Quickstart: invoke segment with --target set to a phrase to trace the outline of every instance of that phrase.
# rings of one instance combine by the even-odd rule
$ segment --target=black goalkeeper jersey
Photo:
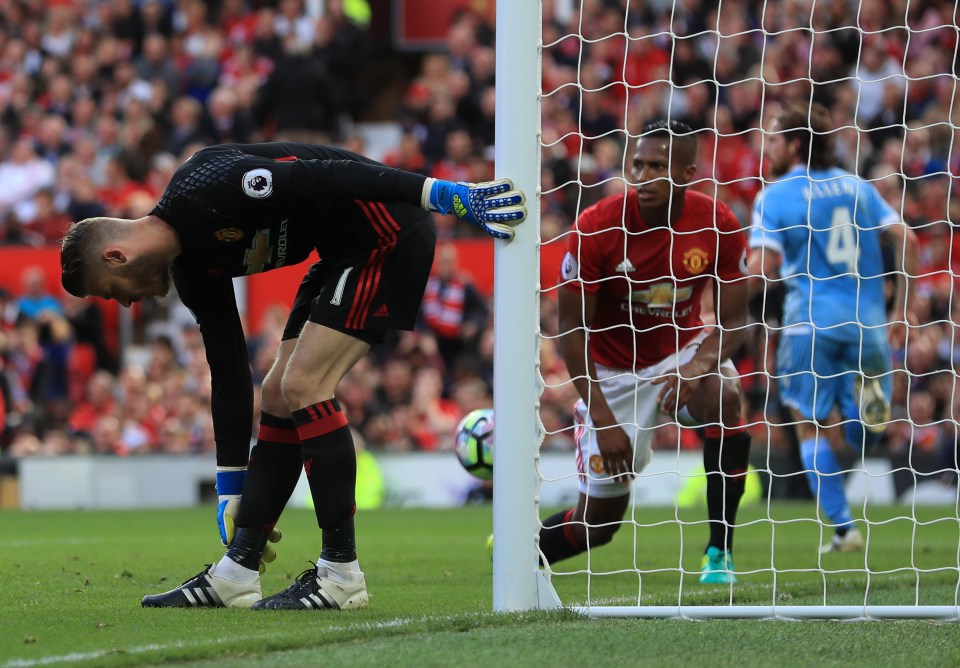
[[[327,146],[287,143],[245,145],[220,145],[203,149],[186,161],[177,171],[152,213],[172,226],[180,238],[182,253],[176,260],[176,266],[198,268],[212,276],[239,276],[253,274],[304,261],[315,248],[321,255],[377,241],[376,221],[371,221],[356,200],[387,202],[401,227],[426,216],[419,204],[424,177],[395,170],[348,151]]]
[[[400,228],[413,225],[430,215],[419,205],[425,177],[387,167],[365,157],[338,148],[295,143],[246,144],[225,144],[202,149],[179,167],[152,213],[170,225],[179,237],[181,252],[172,265],[173,279],[182,302],[193,312],[201,331],[212,376],[212,409],[218,457],[225,452],[248,451],[252,421],[253,389],[245,341],[231,279],[300,263],[315,249],[322,259],[377,246],[379,223],[361,203],[367,201],[383,202]]]

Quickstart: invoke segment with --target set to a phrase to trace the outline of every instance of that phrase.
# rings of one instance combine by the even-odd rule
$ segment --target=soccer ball
[[[487,409],[476,409],[465,416],[458,425],[456,435],[455,452],[460,462],[467,471],[476,477],[483,480],[493,480],[493,409]]]

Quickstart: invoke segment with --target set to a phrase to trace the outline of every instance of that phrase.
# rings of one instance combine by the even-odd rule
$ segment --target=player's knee
[[[281,390],[280,374],[270,372],[264,379],[261,385],[261,408],[264,412],[275,415],[284,413],[288,407]]]
[[[317,402],[310,400],[311,388],[307,377],[293,369],[287,369],[283,374],[279,384],[279,388],[283,400],[291,411],[299,409]]]
[[[282,375],[280,382],[280,390],[287,407],[292,411],[324,401],[334,397],[336,387],[340,377],[328,368],[288,364]]]
[[[721,417],[728,417],[732,412],[730,403],[739,400],[738,386],[731,383],[722,382],[718,377],[714,376],[705,379],[699,389],[699,398],[695,406],[691,406],[691,416],[705,424],[716,424],[721,423]]]

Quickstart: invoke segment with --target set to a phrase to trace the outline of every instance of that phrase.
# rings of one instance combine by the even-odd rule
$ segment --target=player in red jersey
[[[634,189],[605,199],[581,213],[562,264],[559,303],[560,344],[565,363],[581,398],[575,406],[577,468],[581,479],[578,505],[547,518],[540,533],[540,548],[548,564],[609,542],[621,525],[628,506],[633,477],[650,462],[652,434],[659,410],[682,425],[705,427],[704,455],[710,536],[701,571],[701,583],[735,583],[732,555],[733,528],[748,465],[750,439],[741,420],[741,389],[737,371],[729,358],[742,344],[747,316],[746,236],[727,205],[685,187],[695,175],[696,138],[684,123],[660,121],[647,126],[640,137],[633,160]],[[708,286],[713,292],[718,327],[707,329],[701,318],[701,297]]]

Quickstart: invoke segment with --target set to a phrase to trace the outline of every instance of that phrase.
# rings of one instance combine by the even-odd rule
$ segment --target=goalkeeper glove
[[[235,519],[239,507],[239,503],[245,482],[246,472],[246,467],[218,467],[216,475],[216,485],[219,497],[217,519],[221,542],[226,547],[230,546],[236,532]],[[261,573],[265,572],[266,564],[276,560],[276,551],[267,543],[258,568]],[[272,528],[268,536],[268,542],[277,543],[283,536],[276,528]]]
[[[513,227],[526,217],[525,198],[522,192],[515,190],[511,179],[500,179],[495,181],[478,183],[453,182],[429,178],[425,182],[422,205],[426,208],[444,214],[451,213],[482,228],[489,235],[497,239],[512,240],[515,234]]]
[[[220,527],[221,540],[224,547],[228,547],[232,542],[236,532],[235,519],[240,501],[240,496],[228,498],[221,496],[218,508],[218,523]],[[273,562],[277,556],[276,550],[269,544],[279,542],[282,538],[282,533],[274,527],[269,530],[266,544],[259,564],[259,571],[262,575],[266,569],[266,565]]]

